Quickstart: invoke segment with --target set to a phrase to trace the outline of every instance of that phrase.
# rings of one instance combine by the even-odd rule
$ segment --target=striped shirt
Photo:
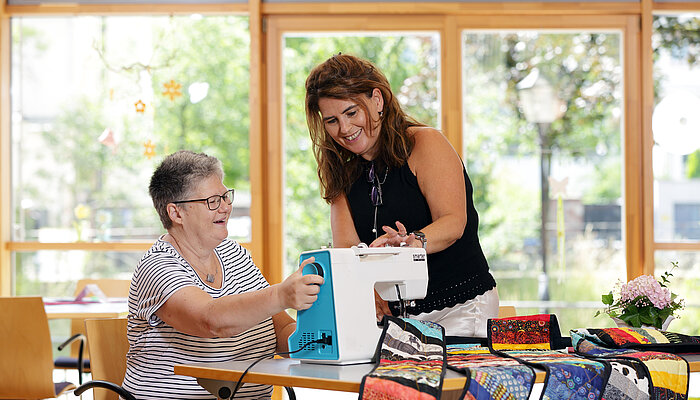
[[[272,354],[276,347],[276,337],[272,320],[268,318],[245,332],[232,337],[222,338],[203,338],[179,332],[160,319],[155,313],[176,291],[192,285],[203,290],[214,298],[258,290],[268,287],[268,283],[254,263],[247,250],[234,241],[227,239],[214,249],[222,267],[223,284],[221,289],[213,288],[199,278],[196,272],[169,242],[164,241],[161,237],[145,254],[134,271],[129,292],[129,304],[128,337],[130,348],[127,357],[127,366],[123,387],[139,399],[213,399],[212,395],[198,385],[195,378],[173,374],[175,364],[254,360]],[[269,398],[273,389],[268,385],[246,384],[238,391],[236,398],[254,399]]]

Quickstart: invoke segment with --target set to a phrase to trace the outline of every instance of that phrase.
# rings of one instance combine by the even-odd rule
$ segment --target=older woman
[[[167,232],[145,253],[135,270],[130,288],[128,335],[130,345],[123,387],[140,399],[212,399],[211,395],[199,386],[194,378],[174,375],[173,366],[181,363],[253,360],[287,349],[287,338],[295,330],[296,322],[284,311],[289,308],[300,310],[308,308],[316,300],[322,278],[317,275],[302,276],[301,268],[281,283],[270,286],[244,248],[228,238],[227,224],[231,211],[234,192],[223,185],[223,172],[220,161],[213,157],[187,151],[180,151],[166,157],[152,175],[149,190],[153,203]],[[248,384],[239,389],[240,398],[270,398],[271,386]]]

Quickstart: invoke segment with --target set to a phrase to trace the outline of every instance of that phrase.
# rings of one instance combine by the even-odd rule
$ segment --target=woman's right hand
[[[310,308],[317,298],[320,290],[320,285],[324,284],[324,279],[320,275],[312,274],[302,275],[303,268],[307,265],[314,262],[316,258],[310,257],[302,262],[299,268],[292,274],[279,284],[279,288],[278,293],[281,304],[286,308],[292,308],[298,310],[302,310]]]

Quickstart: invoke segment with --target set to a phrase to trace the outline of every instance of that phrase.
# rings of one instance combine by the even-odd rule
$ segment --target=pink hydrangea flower
[[[650,303],[655,307],[659,309],[663,309],[669,306],[672,302],[671,293],[669,289],[661,286],[659,282],[651,275],[642,275],[627,283],[622,285],[620,290],[621,298],[621,302],[628,303],[636,300],[636,305],[642,307]]]

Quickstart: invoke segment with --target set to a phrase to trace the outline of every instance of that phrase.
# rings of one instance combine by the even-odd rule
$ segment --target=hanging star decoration
[[[155,145],[150,139],[143,143],[144,148],[145,148],[144,152],[144,156],[146,156],[149,160],[155,156]]]
[[[117,152],[117,143],[115,139],[114,133],[111,128],[106,128],[99,137],[98,141],[105,146],[111,149],[113,154]]]
[[[180,90],[182,86],[178,83],[171,79],[171,80],[163,85],[165,89],[166,90],[161,93],[165,96],[169,97],[171,101],[175,101],[173,100],[177,97],[183,96]]]
[[[135,103],[134,102],[135,110],[136,112],[144,114],[146,106],[140,99]]]

